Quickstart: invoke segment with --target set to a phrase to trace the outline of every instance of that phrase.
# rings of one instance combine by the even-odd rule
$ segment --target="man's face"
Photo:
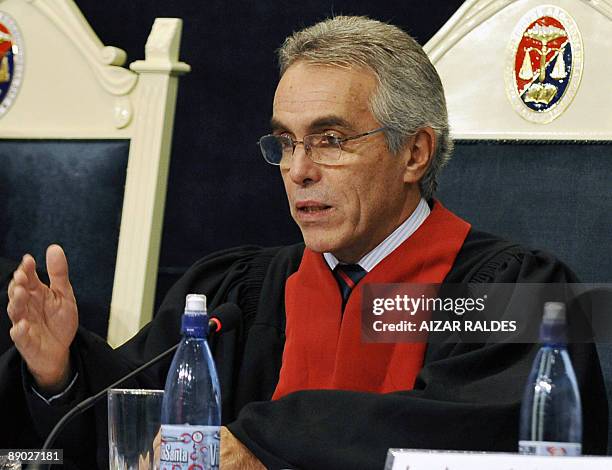
[[[280,168],[292,216],[300,228],[306,245],[316,252],[331,252],[344,262],[355,262],[376,246],[409,216],[418,201],[418,193],[414,185],[406,184],[404,177],[409,151],[395,156],[388,149],[382,132],[344,143],[341,158],[335,165],[316,164],[306,155],[302,144],[297,146],[290,166]],[[359,69],[322,66],[298,62],[290,67],[279,82],[273,104],[273,133],[286,135],[301,141],[306,134],[328,133],[341,137],[347,137],[382,127],[370,113],[369,99],[376,86],[376,79],[371,72]]]

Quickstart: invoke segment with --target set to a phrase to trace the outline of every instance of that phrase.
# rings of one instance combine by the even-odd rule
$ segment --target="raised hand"
[[[50,392],[62,389],[70,377],[70,358],[69,349],[76,333],[78,322],[78,311],[72,287],[69,280],[67,260],[61,247],[57,245],[50,245],[47,250],[46,256],[47,270],[51,286],[44,285],[37,276],[35,259],[29,255],[24,256],[22,262],[14,274],[8,290],[9,302],[7,310],[13,325],[10,331],[11,337],[39,387]]]

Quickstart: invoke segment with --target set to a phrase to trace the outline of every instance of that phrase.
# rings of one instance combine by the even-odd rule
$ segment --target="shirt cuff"
[[[75,375],[71,381],[63,391],[54,395],[47,397],[43,396],[40,392],[36,390],[35,386],[32,383],[31,387],[31,391],[38,397],[48,405],[51,405],[53,401],[64,397],[72,388],[76,382],[79,374],[76,371]]]

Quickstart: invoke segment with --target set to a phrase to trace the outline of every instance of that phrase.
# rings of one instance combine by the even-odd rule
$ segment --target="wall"
[[[155,17],[180,17],[184,20],[181,59],[191,64],[193,71],[182,79],[179,91],[160,266],[160,291],[164,291],[170,282],[197,258],[218,249],[243,244],[275,245],[300,241],[300,233],[290,218],[278,170],[264,162],[256,145],[258,138],[267,133],[277,75],[274,51],[291,32],[334,14],[361,14],[396,24],[413,35],[423,44],[436,32],[460,5],[461,1],[329,1],[321,0],[305,2],[273,1],[255,1],[131,0],[127,2],[90,0],[76,0],[86,17],[105,44],[118,46],[126,50],[129,62],[142,58],[147,35]]]

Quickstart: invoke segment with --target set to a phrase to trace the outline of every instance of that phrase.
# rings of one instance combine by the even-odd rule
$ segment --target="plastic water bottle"
[[[207,342],[208,318],[206,311],[206,299],[205,295],[189,294],[186,299],[186,305],[182,320],[182,340],[175,354],[167,376],[162,407],[161,430],[160,470],[196,469],[217,470],[219,466],[221,411],[221,399],[219,382],[214,362]]]
[[[542,345],[535,359],[524,394],[521,410],[519,452],[523,454],[569,456],[581,455],[582,439],[582,417],[580,397],[575,374],[566,347],[566,323],[565,304],[558,302],[547,302],[544,306],[544,314],[540,332],[540,341]]]

